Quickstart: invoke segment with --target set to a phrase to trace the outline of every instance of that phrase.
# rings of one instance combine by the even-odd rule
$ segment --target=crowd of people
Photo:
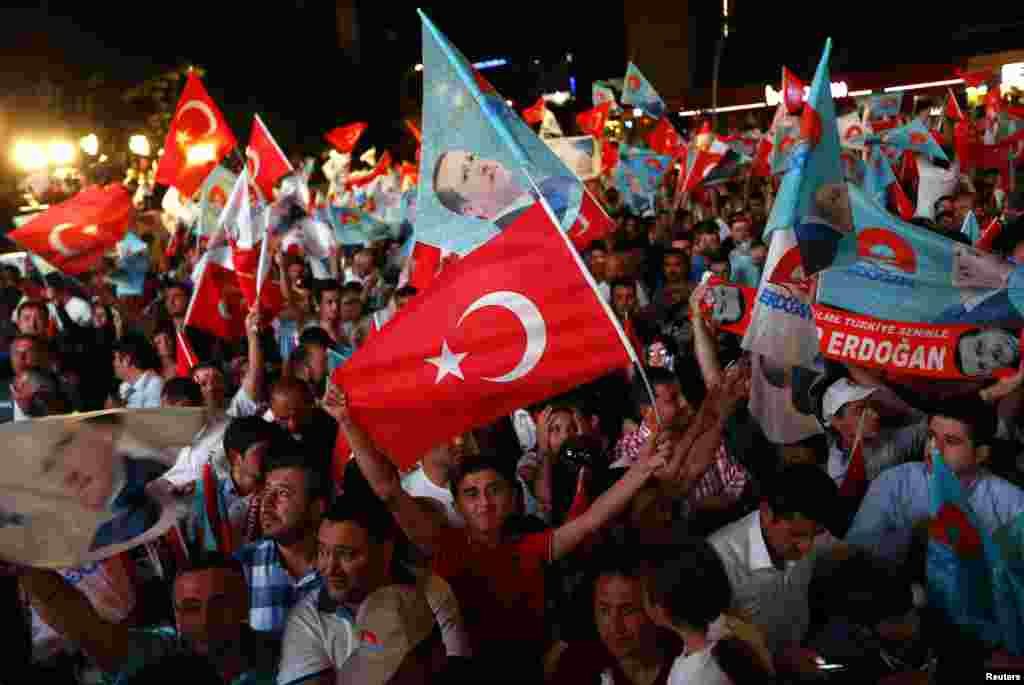
[[[1020,466],[1022,374],[923,394],[866,368],[830,362],[799,401],[800,372],[743,350],[738,337],[718,324],[741,319],[744,303],[714,299],[706,275],[757,288],[769,250],[762,238],[774,198],[772,182],[744,175],[705,190],[701,201],[674,208],[670,173],[650,215],[631,214],[617,191],[597,181],[586,184],[616,223],[613,232],[586,248],[583,260],[644,364],[644,374],[625,368],[433,447],[413,470],[400,473],[354,418],[330,373],[419,293],[405,281],[397,240],[341,250],[321,261],[271,236],[271,281],[286,305],[271,321],[258,306],[247,313],[244,340],[224,340],[185,323],[204,243],[152,232],[145,237],[155,256],[141,296],[116,297],[110,281],[119,264],[111,258],[77,279],[10,266],[0,267],[0,325],[10,366],[0,390],[0,422],[15,422],[102,408],[202,407],[206,425],[148,486],[192,502],[190,513],[160,540],[100,562],[69,569],[8,568],[1,586],[13,609],[5,613],[11,680],[130,684],[171,676],[212,683],[447,683],[474,676],[498,682],[654,684],[803,682],[899,683],[960,682],[988,671],[1022,668],[1005,646],[975,639],[928,601],[926,556],[931,459],[936,450],[959,479],[982,526],[994,532],[1024,513]],[[957,240],[966,213],[1003,218],[1006,225],[996,251],[1017,258],[1024,194],[997,194],[987,174],[964,174],[953,194],[939,198],[919,226]],[[771,441],[752,406],[752,395],[767,389],[807,428],[797,442]],[[857,448],[863,449],[865,489],[843,489]],[[183,372],[179,356],[182,337],[199,361]]]

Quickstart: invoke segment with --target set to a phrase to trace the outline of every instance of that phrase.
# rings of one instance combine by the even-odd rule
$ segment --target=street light
[[[129,150],[133,153],[140,156],[147,157],[149,156],[151,151],[149,142],[145,135],[139,134],[135,134],[130,137],[129,142]]]
[[[422,72],[424,67],[422,63],[419,63],[415,65],[414,70],[417,72]]]
[[[96,156],[98,153],[98,148],[99,142],[96,134],[92,133],[80,139],[79,144],[83,152],[91,156]]]
[[[56,140],[49,143],[48,148],[48,152],[49,160],[53,165],[58,167],[70,165],[73,161],[75,157],[75,148],[73,144],[67,141]]]
[[[27,141],[19,141],[15,144],[12,155],[12,158],[16,165],[24,171],[32,171],[43,168],[47,165],[47,155],[45,150],[41,145]]]

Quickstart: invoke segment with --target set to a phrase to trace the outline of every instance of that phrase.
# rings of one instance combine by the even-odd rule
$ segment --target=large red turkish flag
[[[230,248],[224,247],[209,251],[186,314],[186,325],[192,326],[224,340],[233,341],[245,335],[245,321],[247,310],[244,294],[238,282],[238,275],[232,266]]]
[[[367,123],[360,122],[336,128],[325,134],[325,139],[338,151],[345,154],[351,153],[365,129],[367,128]]]
[[[46,210],[22,226],[8,233],[8,238],[20,246],[44,259],[62,272],[73,275],[90,270],[123,238],[134,211],[130,194],[121,184],[113,184],[105,187],[89,186],[66,201]]]
[[[411,466],[428,450],[455,435],[489,423],[518,409],[571,389],[630,363],[630,356],[607,307],[586,277],[576,254],[540,205],[532,206],[504,232],[442,271],[428,290],[407,303],[400,314],[375,335],[372,347],[362,347],[332,375],[332,381],[346,393],[352,416],[399,468]]]
[[[184,197],[190,197],[198,190],[208,175],[237,144],[236,140],[221,112],[205,90],[199,77],[194,73],[190,73],[180,99],[164,144],[164,154],[160,158],[155,178],[157,183],[175,187]]]
[[[274,199],[273,191],[275,182],[283,176],[292,172],[294,169],[258,115],[255,115],[246,154],[250,177],[268,201]]]

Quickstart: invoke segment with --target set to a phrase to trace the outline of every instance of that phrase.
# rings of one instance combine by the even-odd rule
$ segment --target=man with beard
[[[276,670],[277,650],[274,642],[252,631],[246,623],[248,605],[245,578],[238,562],[216,553],[201,553],[179,572],[173,586],[175,625],[138,630],[103,620],[87,599],[55,571],[39,569],[26,570],[21,577],[22,586],[31,597],[43,620],[57,632],[82,648],[104,672],[115,676],[114,683],[127,679],[150,663],[174,654],[193,654],[206,659],[215,667],[224,683],[273,684]]]
[[[289,615],[282,643],[282,657],[278,682],[285,685],[302,682],[325,685],[337,682],[337,673],[360,645],[356,637],[356,618],[364,601],[380,588],[396,585],[421,588],[434,616],[435,628],[439,633],[448,656],[470,656],[458,603],[449,585],[438,576],[430,575],[418,578],[403,566],[397,539],[397,525],[381,503],[346,494],[331,506],[320,525],[317,541],[317,566],[323,580],[323,586],[300,602]]]
[[[268,632],[278,635],[283,631],[288,613],[296,603],[320,587],[322,583],[316,571],[316,534],[328,500],[326,482],[321,469],[312,465],[307,459],[292,451],[270,455],[266,468],[264,492],[260,519],[265,538],[242,548],[234,557],[241,562],[250,592],[250,607],[249,624],[254,630]]]

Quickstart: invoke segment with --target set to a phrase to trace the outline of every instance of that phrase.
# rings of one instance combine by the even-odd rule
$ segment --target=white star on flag
[[[445,339],[442,344],[441,356],[426,359],[427,362],[438,368],[438,373],[434,384],[440,383],[447,375],[453,375],[461,380],[465,380],[463,374],[459,365],[469,353],[462,353],[456,354],[452,353]]]

